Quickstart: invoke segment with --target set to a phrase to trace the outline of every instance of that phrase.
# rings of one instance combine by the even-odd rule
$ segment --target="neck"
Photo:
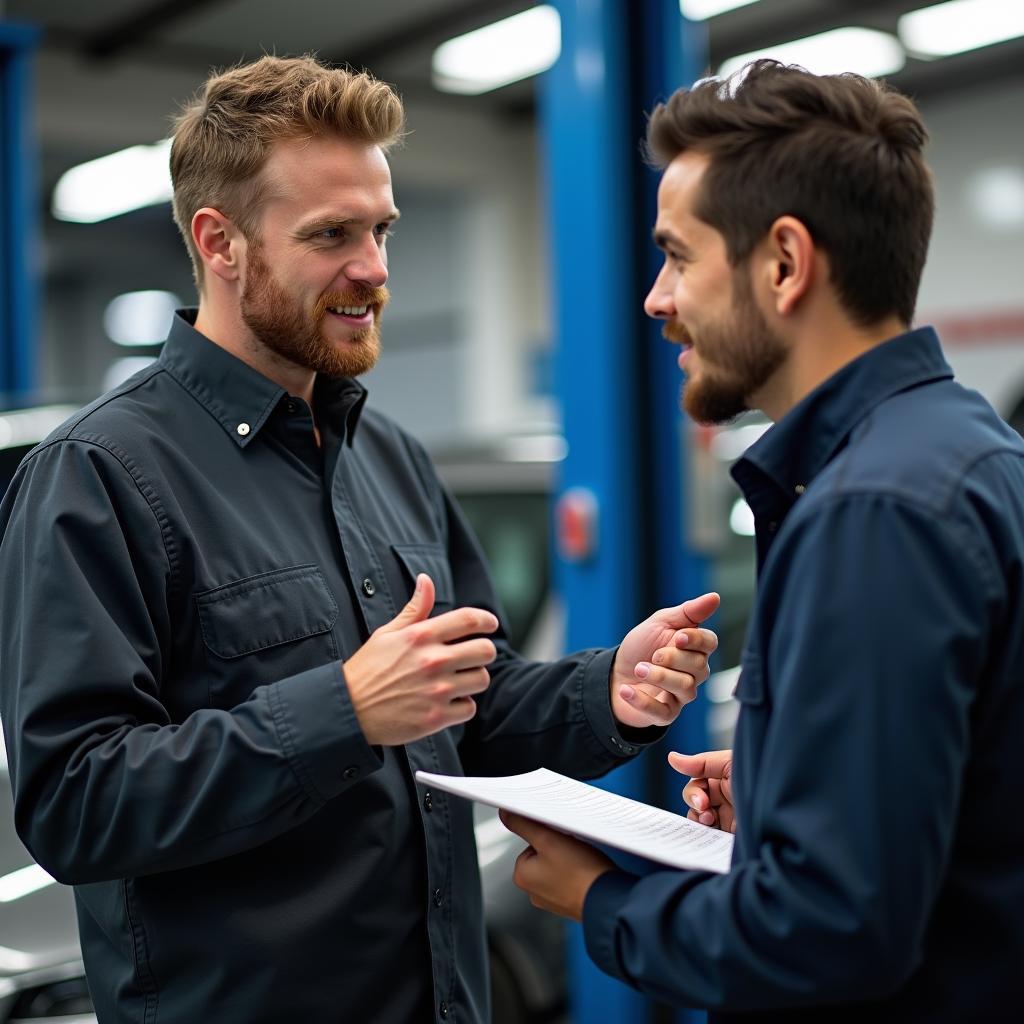
[[[854,326],[840,309],[831,309],[828,314],[807,319],[796,327],[789,340],[787,361],[758,394],[752,397],[751,405],[762,410],[770,419],[776,422],[812,391],[846,365],[878,345],[908,330],[908,326],[893,315],[867,327]]]
[[[283,358],[267,347],[255,337],[243,319],[237,304],[219,303],[201,294],[195,329],[212,341],[294,396],[304,399],[312,408],[315,372]]]

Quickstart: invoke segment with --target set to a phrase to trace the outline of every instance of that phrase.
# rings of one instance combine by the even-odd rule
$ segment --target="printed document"
[[[419,782],[480,802],[509,810],[568,833],[674,867],[729,872],[734,835],[701,824],[679,815],[598,788],[546,769],[538,769],[530,773],[500,777],[471,777],[449,776],[417,771],[416,776]]]

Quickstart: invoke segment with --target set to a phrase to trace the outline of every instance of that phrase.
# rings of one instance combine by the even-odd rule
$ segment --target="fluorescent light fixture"
[[[0,450],[37,444],[72,415],[79,407],[72,405],[53,405],[0,413]]]
[[[738,70],[751,61],[760,58],[773,58],[785,64],[796,64],[815,74],[824,75],[852,72],[869,77],[877,77],[896,73],[904,67],[906,55],[898,40],[890,34],[870,29],[855,27],[845,27],[730,58],[722,64],[718,74],[724,77]]]
[[[73,167],[62,175],[54,190],[51,209],[57,219],[81,223],[94,223],[140,208],[169,201],[173,195],[169,167],[170,139],[152,145],[137,145]]]
[[[54,884],[56,880],[35,863],[1,876],[0,877],[0,902],[11,902],[24,897],[49,885]]]
[[[142,290],[120,294],[109,302],[103,316],[103,324],[107,336],[117,344],[128,347],[156,345],[165,340],[175,310],[183,304],[178,296],[168,291],[160,290]]]
[[[557,10],[549,5],[538,6],[443,43],[434,52],[432,60],[433,83],[439,90],[461,94],[480,94],[545,71],[554,64],[560,53],[560,20]]]
[[[1024,4],[1017,0],[951,0],[905,14],[898,19],[897,30],[901,41],[908,51],[925,56],[946,56],[990,45],[1024,35]]]
[[[725,12],[752,4],[758,0],[679,0],[680,10],[683,16],[692,21],[699,21],[708,19]]]
[[[102,391],[110,391],[119,386],[136,373],[152,364],[155,360],[151,357],[125,357],[114,361],[110,364],[105,372],[102,382]]]
[[[967,201],[973,213],[982,224],[997,231],[1013,232],[1024,228],[1024,167],[1012,165],[983,168],[973,173],[968,179],[966,185]]]

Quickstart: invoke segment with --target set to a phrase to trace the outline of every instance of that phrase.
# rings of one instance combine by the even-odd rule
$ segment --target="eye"
[[[317,234],[317,237],[327,241],[339,239],[343,233],[341,228],[335,227],[320,230]]]
[[[392,222],[388,221],[389,222],[379,222],[374,228],[374,233],[378,239],[385,239],[394,235],[394,232],[392,226]]]

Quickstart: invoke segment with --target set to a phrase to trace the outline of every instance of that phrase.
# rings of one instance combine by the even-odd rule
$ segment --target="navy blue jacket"
[[[600,878],[587,897],[584,919],[587,948],[601,968],[666,1001],[722,1011],[714,1019],[793,1020],[943,1022],[1020,1019],[1024,948],[1024,569],[1024,445],[980,396],[955,384],[931,329],[920,329],[882,344],[849,364],[811,393],[751,448],[733,470],[755,514],[760,585],[736,694],[742,705],[735,739],[734,792],[738,825],[733,867],[728,875],[659,871],[641,880],[615,871]]]
[[[478,546],[421,448],[388,420],[364,407],[365,392],[354,380],[318,378],[314,399],[324,447],[315,445],[311,408],[201,336],[179,316],[158,362],[75,416],[25,459],[0,509],[0,698],[20,835],[37,860],[60,880],[74,885],[87,975],[102,1024],[271,1024],[336,1021],[485,1024],[489,1020],[483,918],[470,802],[415,787],[413,771],[502,775],[548,765],[584,778],[605,772],[662,730],[617,730],[607,692],[613,652],[586,651],[550,665],[524,662],[498,633],[492,682],[471,722],[398,748],[371,748],[358,726],[341,663],[404,605],[421,570],[436,582],[437,612],[466,604],[499,610]]]

